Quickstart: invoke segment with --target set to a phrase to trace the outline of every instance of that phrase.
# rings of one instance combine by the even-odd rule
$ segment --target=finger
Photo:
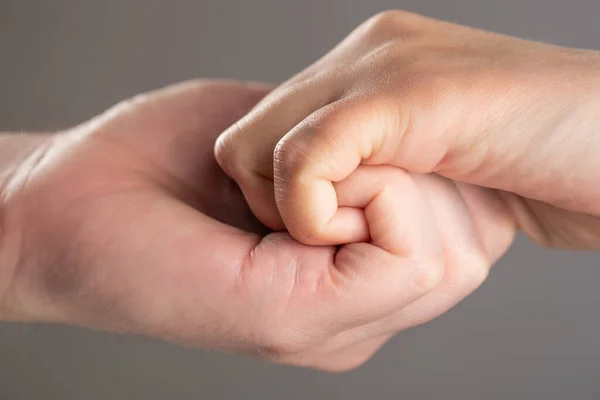
[[[415,175],[396,167],[384,166],[360,166],[347,178],[334,184],[340,209],[347,209],[364,210],[366,235],[370,236],[372,244],[396,255],[417,257],[424,254],[434,254],[440,252],[440,245],[435,234],[435,226],[430,214],[428,202],[415,180]]]
[[[249,317],[260,333],[256,335],[268,354],[297,354],[299,349],[313,346],[316,338],[328,338],[339,333],[383,318],[415,301],[437,285],[443,274],[443,264],[440,259],[439,245],[431,235],[431,222],[421,196],[415,192],[418,188],[407,179],[408,174],[394,167],[360,167],[354,181],[340,182],[340,191],[354,190],[357,181],[388,181],[387,187],[375,184],[362,188],[370,194],[363,199],[348,199],[349,206],[364,207],[365,218],[374,227],[371,243],[355,243],[343,246],[336,254],[331,246],[305,246],[283,233],[268,235],[253,251],[248,266],[241,269],[241,280],[246,288],[252,288],[248,300],[254,312]]]
[[[444,153],[439,141],[417,151],[411,148],[410,128],[408,121],[408,109],[404,112],[397,102],[379,98],[371,100],[351,100],[339,101],[321,109],[300,123],[279,142],[275,151],[274,163],[276,199],[279,210],[289,232],[297,239],[308,244],[324,244],[334,242],[339,233],[337,213],[338,209],[333,183],[345,179],[359,164],[398,164],[398,160],[406,161],[414,172],[429,171]]]
[[[348,297],[342,310],[346,310],[350,325],[355,326],[381,318],[411,303],[436,286],[443,274],[443,265],[440,246],[434,227],[435,222],[428,213],[427,204],[410,174],[395,167],[369,166],[361,166],[349,177],[338,184],[336,188],[342,201],[352,207],[363,207],[371,238],[370,243],[354,243],[343,246],[335,256],[335,266],[347,288]],[[359,192],[355,189],[362,189],[362,194],[351,194]],[[366,315],[371,320],[361,319]]]
[[[344,90],[348,88],[348,82],[360,79],[351,68],[344,68],[348,63],[353,62],[362,54],[367,54],[381,43],[395,37],[407,37],[422,31],[424,26],[432,25],[432,20],[413,14],[399,11],[381,13],[371,18],[357,28],[333,49],[312,65],[290,79],[270,95],[247,116],[229,128],[220,138],[216,147],[217,158],[221,166],[241,187],[251,208],[261,221],[273,229],[284,229],[284,224],[276,207],[273,182],[273,152],[279,140],[308,115],[339,98]],[[330,224],[337,225],[334,219]]]
[[[268,96],[251,112],[224,132],[219,138],[215,147],[215,153],[220,166],[239,184],[253,212],[266,225],[275,230],[284,229],[274,198],[273,173],[273,152],[278,141],[292,128],[315,110],[336,99],[339,94],[339,77],[315,77],[295,83]]]
[[[439,284],[432,290],[414,302],[377,321],[350,330],[343,336],[349,343],[360,342],[376,335],[391,334],[424,323],[444,313],[475,290],[485,279],[493,262],[497,259],[501,250],[505,251],[515,234],[514,224],[497,225],[496,240],[493,246],[490,241],[484,243],[484,238],[492,233],[482,229],[488,221],[474,223],[473,213],[485,213],[480,208],[488,208],[494,201],[483,197],[484,190],[478,193],[472,188],[465,196],[465,189],[446,179],[432,175],[414,175],[415,183],[427,197],[423,200],[429,205],[430,214],[435,222],[435,229],[441,239],[444,262],[444,275]]]

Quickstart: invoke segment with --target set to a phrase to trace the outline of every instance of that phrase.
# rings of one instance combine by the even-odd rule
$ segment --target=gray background
[[[348,374],[334,375],[273,365],[248,358],[188,350],[153,340],[102,334],[68,327],[0,325],[0,399],[220,399],[306,399],[310,398],[373,399],[600,399],[600,290],[600,259],[597,254],[558,252],[536,248],[521,238],[494,270],[482,288],[457,308],[430,324],[402,333],[364,367]],[[133,94],[191,77],[230,77],[277,82],[298,71],[339,41],[355,26],[379,9],[403,8],[454,21],[534,39],[578,47],[600,48],[600,2],[596,0],[454,0],[353,0],[239,1],[57,0],[52,1],[0,0],[0,130],[51,130],[74,124]]]

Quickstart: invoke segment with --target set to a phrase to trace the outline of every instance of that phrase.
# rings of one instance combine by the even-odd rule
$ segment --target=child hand
[[[600,57],[598,52],[563,48],[513,38],[435,20],[402,11],[390,11],[378,15],[363,24],[330,53],[268,95],[253,111],[223,134],[216,145],[216,156],[221,166],[239,184],[255,215],[274,230],[286,228],[295,239],[307,244],[340,244],[364,240],[369,234],[361,208],[342,207],[336,183],[348,178],[359,165],[392,165],[416,173],[433,174],[491,189],[477,189],[481,196],[464,202],[471,209],[486,210],[481,198],[507,205],[502,209],[468,216],[476,227],[480,220],[496,221],[488,229],[502,231],[505,225],[517,223],[531,239],[544,244],[563,247],[600,248],[600,187],[597,183],[600,167],[600,141],[596,140],[599,122],[597,94],[600,90]],[[502,234],[492,248],[505,248]],[[450,204],[449,199],[437,199]]]

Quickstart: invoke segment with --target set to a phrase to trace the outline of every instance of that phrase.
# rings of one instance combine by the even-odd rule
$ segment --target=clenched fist
[[[254,213],[272,229],[287,229],[293,237],[307,244],[337,244],[366,240],[370,227],[362,207],[345,200],[351,196],[338,184],[349,178],[359,166],[387,165],[402,168],[415,179],[397,194],[398,203],[418,195],[435,199],[435,204],[423,202],[439,228],[428,233],[438,238],[446,252],[470,254],[483,248],[492,262],[506,249],[507,237],[515,224],[536,242],[557,247],[600,249],[600,135],[600,56],[598,52],[557,47],[468,28],[401,11],[388,11],[369,19],[326,56],[273,91],[255,109],[221,136],[215,151],[220,164],[240,185]],[[420,183],[420,179],[432,180],[447,188],[442,193]],[[404,219],[401,225],[418,224]]]
[[[371,225],[370,241],[342,246],[307,246],[296,241],[286,233],[269,233],[252,215],[239,189],[221,170],[212,155],[216,137],[266,95],[270,88],[238,82],[190,82],[136,97],[79,126],[54,135],[1,135],[1,145],[32,153],[23,162],[11,162],[2,185],[2,219],[0,263],[0,318],[5,320],[42,321],[80,325],[97,329],[146,335],[196,347],[251,354],[279,362],[340,371],[360,365],[399,330],[430,320],[482,281],[489,263],[473,226],[456,217],[436,196],[454,196],[455,185],[432,176],[415,176],[393,167],[362,167],[338,185],[348,207],[366,207],[365,218]],[[469,252],[452,255],[453,265],[466,264],[461,273],[464,284],[433,292],[450,266],[444,268],[445,246],[431,231],[460,236]],[[492,197],[481,212],[493,217],[498,206]],[[439,217],[449,218],[454,225],[437,227]],[[483,194],[466,189],[476,199]],[[505,242],[511,237],[508,227]]]

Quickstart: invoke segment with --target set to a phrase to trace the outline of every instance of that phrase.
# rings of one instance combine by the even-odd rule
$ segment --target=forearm
[[[35,162],[37,149],[41,149],[51,136],[50,134],[10,133],[0,133],[0,320],[19,318],[14,311],[14,305],[10,296],[11,286],[15,276],[17,264],[20,257],[20,231],[18,212],[14,212],[16,205],[14,200],[18,198],[18,193],[27,179],[28,171],[32,171],[27,165]]]

